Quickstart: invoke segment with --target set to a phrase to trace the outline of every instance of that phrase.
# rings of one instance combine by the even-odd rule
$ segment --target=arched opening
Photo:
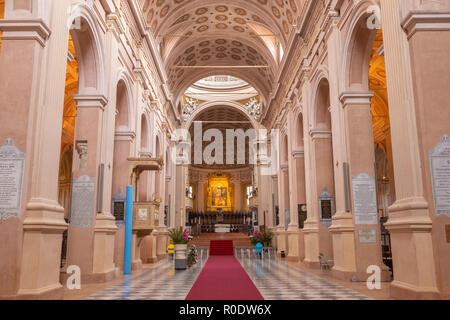
[[[141,119],[141,123],[140,146],[140,151],[139,153],[141,157],[150,157],[153,155],[150,151],[150,142],[149,144],[150,137],[150,133],[146,114],[142,114]],[[152,200],[154,199],[149,199],[150,197],[149,193],[151,192],[151,172],[144,172],[140,175],[138,191],[139,195],[139,201],[145,201]]]
[[[96,36],[96,23],[91,14],[88,7],[81,5],[77,9],[79,15],[73,20],[73,24],[69,31],[68,38],[66,81],[62,125],[61,148],[61,160],[63,153],[67,150],[72,153],[71,182],[71,195],[65,206],[70,208],[67,220],[69,227],[64,238],[62,257],[66,257],[66,265],[62,263],[63,269],[70,264],[76,264],[85,271],[85,276],[93,272],[91,265],[94,258],[94,239],[96,235],[94,231],[96,207],[95,197],[100,170],[98,155],[92,151],[99,140],[98,133],[91,124],[98,119],[106,102],[102,94],[103,86],[102,73],[104,69],[101,64],[103,55],[101,51],[101,44]],[[61,161],[59,171],[63,172],[67,162]],[[63,194],[65,186],[60,184],[59,193]],[[65,157],[70,157],[69,153]]]
[[[299,229],[304,229],[304,224],[307,218],[306,205],[306,182],[305,165],[304,142],[304,134],[303,115],[301,112],[296,119],[296,148],[293,153],[294,161],[296,169],[297,196],[297,205],[298,223]]]
[[[332,127],[330,107],[330,89],[328,79],[322,78],[319,82],[316,93],[314,117],[313,143],[313,149],[315,160],[315,175],[316,193],[317,197],[315,200],[314,206],[318,216],[319,222],[319,253],[329,259],[333,259],[333,250],[331,234],[329,228],[332,223],[332,219],[335,213],[335,197],[334,174]]]
[[[64,219],[70,224],[70,214],[72,174],[72,166],[74,154],[75,123],[76,119],[76,102],[73,97],[78,92],[79,82],[79,69],[76,49],[71,34],[69,34],[65,87],[62,127],[60,159],[58,192],[60,205],[64,207],[65,211]],[[61,257],[61,268],[66,267],[68,230],[65,230],[63,234],[63,241]]]
[[[289,148],[288,143],[289,143],[287,134],[282,139],[281,158],[282,184],[282,188],[283,195],[282,199],[283,203],[283,207],[285,219],[284,223],[286,228],[289,224],[290,220],[290,207],[289,172],[289,163],[288,165],[289,157]]]
[[[374,96],[371,101],[371,105],[373,129],[375,154],[375,168],[377,188],[377,202],[381,227],[382,253],[383,261],[392,271],[393,268],[390,235],[388,230],[384,228],[384,223],[386,223],[388,218],[388,209],[395,201],[396,197],[391,135],[389,109],[386,73],[386,68],[384,56],[383,37],[382,29],[379,29],[373,41],[368,74],[369,87],[370,91],[374,92]]]
[[[127,159],[131,156],[132,144],[135,138],[135,134],[131,131],[129,118],[131,106],[130,91],[128,88],[127,83],[124,79],[120,79],[117,84],[116,93],[115,119],[114,136],[114,144],[111,199],[112,197],[112,212],[116,220],[116,224],[119,229],[115,236],[114,251],[114,262],[116,267],[123,268],[123,262],[125,231],[124,229],[125,215],[124,201],[126,200],[126,188],[130,183],[128,173],[128,166]]]
[[[395,194],[388,100],[386,73],[384,58],[383,33],[382,29],[368,28],[367,23],[369,16],[366,9],[370,2],[362,2],[349,26],[348,58],[345,62],[348,71],[345,86],[352,93],[344,99],[347,120],[350,178],[352,182],[352,189],[353,211],[355,218],[355,226],[359,233],[365,233],[363,225],[380,225],[372,230],[371,243],[363,245],[355,241],[355,257],[366,256],[355,260],[358,272],[364,272],[369,265],[385,263],[393,272],[393,266],[390,247],[390,236],[384,225],[388,216],[387,209],[395,200]],[[366,179],[369,183],[362,190],[371,194],[365,201],[370,211],[363,216],[363,212],[355,203],[361,202],[356,191],[362,187],[355,185],[358,181]],[[384,280],[390,280],[393,273],[383,266],[382,276]]]
[[[162,184],[161,186],[162,180],[161,182],[162,176],[162,175],[160,171],[156,171],[158,172],[155,172],[155,192],[154,196],[156,200],[157,199],[161,197],[161,190]],[[160,139],[159,134],[157,137],[156,135],[155,150],[155,156],[156,158],[160,158],[162,154],[162,151]]]

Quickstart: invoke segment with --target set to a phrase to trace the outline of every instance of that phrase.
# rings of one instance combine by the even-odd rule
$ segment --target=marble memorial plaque
[[[14,143],[11,139],[7,139],[4,145],[0,149],[0,220],[5,220],[11,218],[18,218],[20,214],[22,187],[24,168],[25,154],[15,147]]]
[[[137,219],[135,220],[140,221],[147,221],[148,217],[148,209],[146,208],[139,208],[138,210]]]
[[[361,229],[363,230],[358,230],[359,242],[362,244],[367,244],[376,243],[377,241],[376,229]]]
[[[70,225],[76,227],[92,227],[94,222],[94,206],[95,184],[95,178],[91,178],[87,176],[82,176],[77,179],[73,179],[72,186],[71,216]]]
[[[355,225],[377,225],[378,223],[377,201],[376,196],[376,186],[374,177],[372,177],[365,173],[362,173],[357,176],[352,178],[352,186],[354,207]]]
[[[434,149],[430,151],[431,173],[432,185],[435,209],[435,214],[439,216],[444,214],[450,216],[450,139],[446,136],[444,136],[438,145]]]

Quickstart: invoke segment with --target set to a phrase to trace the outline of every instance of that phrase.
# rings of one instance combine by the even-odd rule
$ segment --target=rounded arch
[[[149,122],[147,114],[144,111],[141,116],[141,139],[140,148],[141,152],[149,152],[150,150],[150,137]]]
[[[367,21],[373,13],[368,9],[372,6],[379,6],[376,0],[365,0],[358,3],[354,8],[349,20],[348,28],[346,32],[343,54],[342,69],[343,71],[341,80],[345,87],[344,91],[361,91],[365,92],[369,91],[369,82],[368,77],[373,44],[378,29],[374,28],[368,28]]]
[[[72,26],[70,31],[76,51],[79,68],[79,83],[78,94],[101,94],[105,95],[105,78],[104,47],[102,38],[94,11],[85,3],[78,3],[70,7],[70,16],[72,20]]]
[[[238,78],[243,80],[250,84],[259,94],[261,97],[263,105],[268,101],[268,93],[270,92],[270,88],[262,81],[259,78],[248,73],[231,69],[221,68],[211,70],[213,69],[201,69],[197,71],[190,73],[189,76],[184,77],[182,82],[178,85],[178,90],[174,91],[174,96],[176,96],[178,102],[182,96],[190,86],[200,80],[212,76],[219,75],[230,76]]]
[[[124,130],[133,131],[135,126],[133,121],[134,117],[134,113],[133,106],[135,105],[133,96],[132,91],[131,79],[125,70],[121,69],[118,74],[116,88],[116,110],[119,122],[118,124],[116,119],[116,131],[120,126]]]
[[[318,73],[314,80],[313,90],[310,113],[310,127],[314,129],[326,129],[331,130],[331,115],[329,111],[330,103],[330,95],[328,75],[328,70],[323,66],[318,69]]]
[[[161,144],[162,139],[161,138],[161,134],[159,130],[158,133],[155,138],[155,158],[160,158],[162,155],[162,142]]]
[[[189,129],[196,118],[201,114],[209,109],[218,106],[216,105],[226,106],[234,109],[245,116],[249,120],[251,124],[254,129],[258,129],[261,127],[256,120],[248,114],[246,109],[240,104],[236,102],[230,101],[210,101],[200,105],[191,115],[188,120],[184,123],[183,128],[189,131]]]

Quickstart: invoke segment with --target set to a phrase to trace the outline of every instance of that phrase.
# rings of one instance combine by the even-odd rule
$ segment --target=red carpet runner
[[[210,254],[211,256],[220,255],[234,255],[233,250],[233,241],[231,240],[211,240],[210,243]]]
[[[222,255],[217,256],[211,256],[207,262],[190,292],[185,300],[263,300],[262,296],[238,261],[234,256]]]

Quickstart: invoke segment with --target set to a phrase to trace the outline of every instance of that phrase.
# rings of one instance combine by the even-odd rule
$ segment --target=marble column
[[[81,269],[82,281],[89,282],[108,281],[116,275],[113,265],[114,255],[114,235],[117,229],[115,225],[115,219],[110,213],[106,213],[98,207],[98,197],[103,187],[100,183],[99,179],[101,155],[102,123],[107,100],[103,95],[80,94],[73,97],[77,103],[77,114],[75,132],[73,171],[73,184],[91,185],[90,190],[83,187],[84,191],[79,194],[72,190],[71,213],[71,221],[69,226],[67,259],[69,265],[78,265]]]
[[[386,280],[388,280],[387,267],[382,263],[380,225],[377,209],[376,190],[375,163],[374,144],[371,105],[372,92],[346,92],[341,95],[341,101],[344,109],[347,137],[347,144],[350,178],[353,182],[350,187],[353,201],[352,209],[353,223],[350,228],[343,230],[339,227],[332,226],[335,264],[332,271],[336,277],[349,280],[354,276],[363,282],[368,278],[367,267],[374,265],[380,267]],[[360,194],[366,194],[372,191],[373,199],[361,199]],[[362,205],[367,207],[363,209],[359,209]],[[368,233],[370,240],[365,238]],[[361,178],[361,183],[355,182]]]
[[[207,183],[207,181],[201,179],[198,181],[197,190],[197,211],[199,212],[203,212],[206,210],[205,205],[205,198],[207,195],[205,194],[205,190]]]
[[[447,1],[423,1],[405,2],[381,0],[381,13],[383,24],[383,37],[387,78],[396,196],[396,201],[389,209],[389,219],[386,227],[391,235],[394,277],[390,290],[392,296],[396,298],[421,299],[428,298],[435,299],[439,297],[439,288],[448,295],[450,286],[450,277],[446,271],[450,268],[449,260],[440,258],[450,256],[449,246],[445,241],[444,224],[450,224],[450,218],[444,214],[440,216],[435,212],[430,164],[430,151],[436,147],[444,135],[448,135],[449,114],[445,106],[450,99],[448,74],[449,64],[448,58],[450,25],[448,12],[450,8]]]
[[[67,59],[68,31],[66,11],[70,1],[63,0],[54,2],[42,2],[33,1],[34,6],[18,6],[18,1],[6,1],[5,6],[5,19],[0,21],[0,28],[3,32],[0,59],[0,95],[2,102],[0,109],[0,146],[8,139],[25,157],[19,210],[10,218],[0,215],[0,257],[0,274],[1,272],[0,298],[21,299],[62,298],[63,288],[59,281],[61,256],[62,234],[67,227],[64,218],[64,209],[58,204],[58,173],[60,154],[65,82],[65,74]]]
[[[288,171],[289,169],[288,164],[281,164],[278,175],[279,204],[279,223],[277,227],[277,251],[279,255],[283,251],[287,252],[288,249],[286,225],[285,217],[285,212],[288,208],[287,204],[289,203],[288,186]]]
[[[235,202],[234,209],[236,211],[241,211],[242,207],[242,189],[240,180],[236,179],[237,180],[232,181],[234,188],[234,204]]]
[[[293,138],[295,135],[295,118],[292,108],[288,115],[288,128],[290,139],[288,139],[288,146],[289,186],[289,199],[290,221],[288,228],[288,243],[289,253],[287,259],[298,263],[300,254],[299,241],[300,234],[298,218],[298,207],[297,190],[298,184],[297,182],[299,178],[297,170],[296,161],[294,157],[293,147],[297,140]]]

